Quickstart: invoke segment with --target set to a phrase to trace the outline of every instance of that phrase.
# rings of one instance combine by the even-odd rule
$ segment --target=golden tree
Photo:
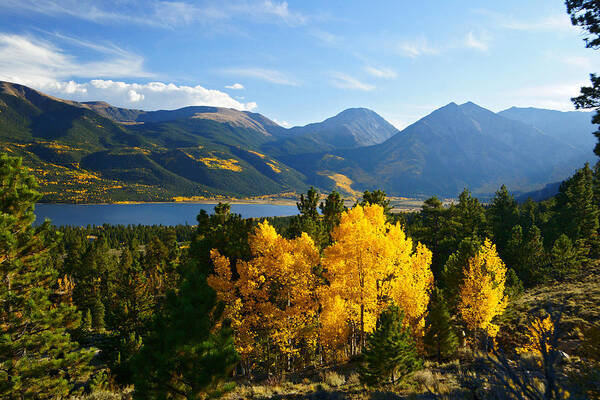
[[[554,324],[549,314],[546,318],[542,319],[538,317],[531,321],[526,334],[526,343],[522,346],[516,349],[517,353],[521,354],[526,353],[530,353],[536,355],[542,355],[542,353],[548,353],[551,349],[550,341],[554,333]]]
[[[332,235],[333,243],[325,249],[322,263],[325,270],[325,276],[329,284],[320,290],[320,297],[323,310],[321,318],[321,336],[324,346],[328,347],[347,342],[347,335],[351,335],[351,354],[363,348],[366,334],[374,330],[378,316],[393,299],[405,313],[413,331],[418,331],[418,327],[422,326],[433,280],[433,276],[430,269],[431,253],[421,244],[417,245],[417,251],[413,254],[413,241],[405,235],[400,225],[387,223],[383,208],[378,205],[357,206],[342,214],[340,224],[334,228]]]
[[[474,333],[484,332],[486,336],[496,337],[499,327],[492,322],[493,318],[503,312],[507,305],[507,298],[504,293],[505,285],[506,266],[497,254],[496,247],[490,240],[486,239],[474,257],[470,258],[464,272],[464,279],[460,289],[460,296],[458,310],[468,329]]]
[[[267,346],[272,345],[288,359],[299,353],[301,341],[304,345],[312,346],[316,345],[316,322],[318,307],[316,292],[317,279],[313,272],[319,261],[319,253],[312,239],[304,232],[300,237],[289,240],[281,237],[267,221],[258,225],[248,239],[252,257],[250,261],[237,261],[236,270],[239,277],[234,281],[230,261],[216,250],[210,251],[216,273],[208,278],[208,284],[217,292],[218,298],[226,304],[226,315],[231,321],[235,334],[237,350],[246,360],[250,354],[259,352],[264,349],[256,348],[268,337]]]

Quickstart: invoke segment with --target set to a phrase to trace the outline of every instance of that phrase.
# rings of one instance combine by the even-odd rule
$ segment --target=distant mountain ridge
[[[591,113],[563,113],[551,110],[511,108],[496,114],[471,102],[460,105],[450,103],[400,131],[372,110],[361,108],[348,109],[321,122],[287,129],[261,114],[219,107],[192,106],[174,110],[148,111],[116,107],[102,101],[77,102],[55,98],[21,85],[0,81],[0,146],[3,151],[22,156],[37,176],[47,201],[167,200],[179,196],[248,196],[303,191],[312,184],[326,191],[336,189],[347,195],[355,195],[362,190],[380,188],[392,195],[427,197],[431,195],[454,196],[465,187],[484,197],[494,192],[503,183],[516,192],[528,192],[565,178],[586,161],[594,161]]]

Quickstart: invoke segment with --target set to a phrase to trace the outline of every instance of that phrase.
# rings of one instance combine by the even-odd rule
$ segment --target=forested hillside
[[[391,195],[424,198],[434,194],[449,198],[467,186],[479,197],[489,197],[501,183],[516,192],[528,192],[568,177],[582,162],[593,159],[589,145],[592,128],[589,113],[561,113],[548,110],[510,109],[497,114],[471,103],[459,105],[452,103],[435,111],[400,132],[376,113],[367,109],[348,109],[322,122],[286,129],[261,114],[216,107],[194,106],[173,110],[147,111],[118,108],[102,102],[80,103],[54,98],[20,85],[3,82],[0,88],[0,144],[4,151],[21,156],[40,182],[44,201],[88,202],[137,200],[150,201],[223,196],[242,197],[305,191],[311,185],[327,191],[336,190],[349,198],[366,189],[384,188]]]
[[[593,170],[587,164],[560,185],[558,194],[547,201],[518,204],[503,185],[486,207],[465,189],[454,203],[445,207],[435,196],[427,199],[418,213],[392,214],[384,191],[365,191],[354,207],[346,208],[340,195],[333,191],[321,203],[314,187],[299,197],[297,216],[265,219],[242,219],[221,202],[211,215],[201,210],[196,227],[130,226],[68,227],[32,226],[34,202],[40,197],[34,180],[16,157],[0,156],[0,236],[0,264],[8,283],[0,293],[0,301],[9,305],[0,315],[4,332],[0,355],[0,388],[9,399],[20,393],[58,398],[96,393],[111,398],[197,398],[215,396],[262,398],[278,393],[285,398],[317,393],[358,398],[371,390],[386,390],[386,396],[432,392],[461,398],[489,386],[503,397],[519,382],[527,387],[552,388],[557,394],[574,393],[597,396],[600,309],[596,283],[599,270],[600,163]],[[518,398],[531,398],[519,385]],[[586,287],[585,302],[578,292]]]

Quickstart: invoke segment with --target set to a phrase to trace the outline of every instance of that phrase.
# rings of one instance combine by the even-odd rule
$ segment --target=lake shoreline
[[[38,202],[35,204],[62,205],[132,205],[155,204],[215,204],[222,203],[244,205],[275,205],[296,206],[296,200],[251,200],[214,199],[208,199],[206,200],[182,201],[128,201],[106,202],[61,202]]]

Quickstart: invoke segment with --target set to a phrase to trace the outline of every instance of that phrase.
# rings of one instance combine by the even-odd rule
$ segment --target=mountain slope
[[[357,149],[333,152],[314,157],[308,162],[308,157],[284,158],[288,163],[308,175],[316,182],[322,181],[320,177],[342,174],[354,183],[351,188],[359,190],[383,187],[389,194],[419,196],[439,195],[444,196],[454,196],[467,186],[478,195],[492,194],[501,184],[506,184],[513,190],[530,190],[564,178],[582,164],[581,157],[582,151],[527,124],[505,118],[472,103],[459,104],[451,103],[423,118],[381,144]],[[309,170],[312,164],[313,172]]]
[[[213,196],[219,194],[244,196],[279,193],[305,189],[304,176],[277,160],[256,150],[264,143],[275,140],[271,132],[276,132],[278,125],[259,114],[247,113],[229,109],[210,107],[188,107],[179,110],[150,112],[118,108],[102,102],[81,103],[54,98],[21,85],[0,81],[0,146],[2,150],[22,157],[41,183],[46,200],[77,201],[138,200],[168,200],[176,196]]]
[[[598,128],[591,121],[593,116],[593,112],[585,112],[575,111],[565,112],[535,108],[522,108],[512,107],[497,114],[501,116],[526,123],[557,139],[561,140],[581,149],[582,150],[592,152],[596,142],[596,138],[591,134]]]
[[[377,144],[382,142],[396,134],[398,130],[376,113],[366,108],[352,108],[343,111],[335,116],[318,123],[314,123],[304,126],[290,128],[281,139],[265,146],[265,149],[275,155],[288,155],[312,153],[342,149],[355,148]]]
[[[310,184],[326,190],[336,189],[346,195],[357,196],[361,190],[381,188],[391,195],[422,197],[433,195],[452,197],[466,187],[482,197],[493,194],[502,183],[515,193],[536,190],[565,178],[592,156],[593,137],[590,133],[589,115],[534,109],[510,109],[497,114],[471,103],[459,105],[452,103],[433,112],[400,132],[373,111],[366,109],[348,109],[320,123],[286,129],[261,114],[216,107],[193,106],[175,110],[148,111],[119,108],[103,102],[76,102],[54,98],[21,85],[0,82],[0,149],[23,157],[25,165],[31,168],[41,184],[45,200],[64,201],[169,200],[175,197],[210,196],[247,196],[305,191]]]

